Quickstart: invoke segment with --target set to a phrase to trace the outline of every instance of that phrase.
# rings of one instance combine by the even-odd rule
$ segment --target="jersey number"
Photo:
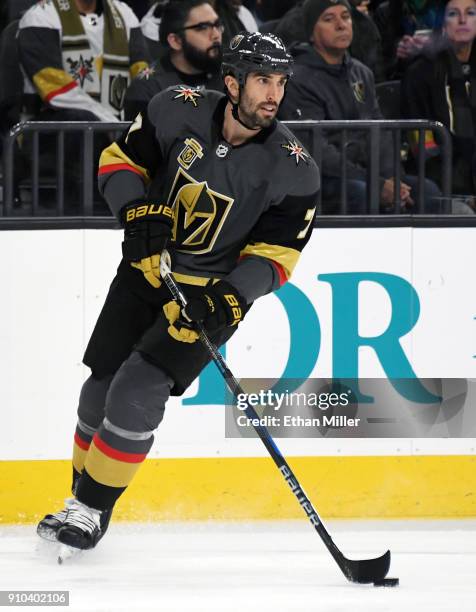
[[[126,145],[128,142],[129,136],[135,131],[140,130],[142,127],[142,122],[143,118],[141,113],[139,113],[130,127],[128,131],[127,135],[125,139]]]
[[[315,208],[311,209],[306,210],[305,220],[307,223],[303,230],[300,231],[297,235],[297,239],[304,239],[306,236],[310,226],[314,218]]]

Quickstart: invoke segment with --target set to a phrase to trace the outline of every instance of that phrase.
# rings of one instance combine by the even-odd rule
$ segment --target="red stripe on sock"
[[[276,269],[278,274],[280,287],[281,286],[288,281],[288,278],[285,271],[284,267],[280,264],[272,260],[271,261],[273,265]]]
[[[139,463],[143,461],[146,457],[146,453],[141,454],[133,453],[129,453],[117,450],[110,446],[101,439],[96,432],[93,439],[95,446],[104,454],[110,458],[128,463]]]
[[[277,262],[273,260],[268,258],[268,262],[269,260],[274,267],[275,267],[278,274],[279,281],[279,285],[281,286],[288,281],[288,279],[287,275],[283,266]],[[243,255],[239,257],[239,261],[240,261],[250,256],[251,255]]]
[[[74,442],[83,450],[88,450],[90,446],[90,442],[88,442],[84,440],[79,436],[77,432],[75,432],[74,438]]]

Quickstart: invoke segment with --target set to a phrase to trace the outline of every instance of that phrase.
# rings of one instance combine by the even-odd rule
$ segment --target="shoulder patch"
[[[197,100],[203,97],[201,92],[201,88],[197,87],[192,87],[181,85],[178,86],[171,89],[171,91],[176,94],[173,98],[173,100],[178,100],[182,99],[182,103],[190,102],[194,107],[198,106]]]
[[[294,157],[294,159],[297,166],[301,160],[308,164],[309,162],[310,156],[307,152],[302,145],[295,140],[289,140],[285,143],[281,144],[282,148],[288,151],[288,157]]]
[[[68,71],[72,78],[79,83],[82,88],[86,80],[87,81],[94,82],[94,78],[90,75],[94,72],[94,57],[91,56],[89,59],[85,58],[80,53],[79,59],[76,59],[67,57],[66,61],[69,65]]]
[[[152,76],[155,74],[156,70],[154,65],[153,65],[145,67],[143,70],[141,70],[137,76],[138,79],[142,79],[147,80]]]

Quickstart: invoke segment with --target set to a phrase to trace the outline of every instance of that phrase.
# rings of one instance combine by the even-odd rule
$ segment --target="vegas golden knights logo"
[[[198,182],[179,167],[168,200],[168,205],[174,209],[174,216],[173,239],[179,251],[200,254],[209,252],[213,247],[233,203],[234,199],[210,189],[206,181]]]
[[[181,166],[185,168],[185,169],[189,169],[190,167],[197,158],[203,158],[203,148],[195,139],[191,138],[187,138],[184,142],[186,146],[180,153],[177,159]]]
[[[351,84],[355,99],[360,103],[364,103],[365,99],[365,89],[363,81],[356,81]]]

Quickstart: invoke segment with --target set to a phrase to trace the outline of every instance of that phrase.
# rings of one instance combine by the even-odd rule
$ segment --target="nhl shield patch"
[[[226,144],[220,143],[217,147],[215,152],[216,154],[219,158],[225,158],[227,155],[229,151],[230,147]]]

